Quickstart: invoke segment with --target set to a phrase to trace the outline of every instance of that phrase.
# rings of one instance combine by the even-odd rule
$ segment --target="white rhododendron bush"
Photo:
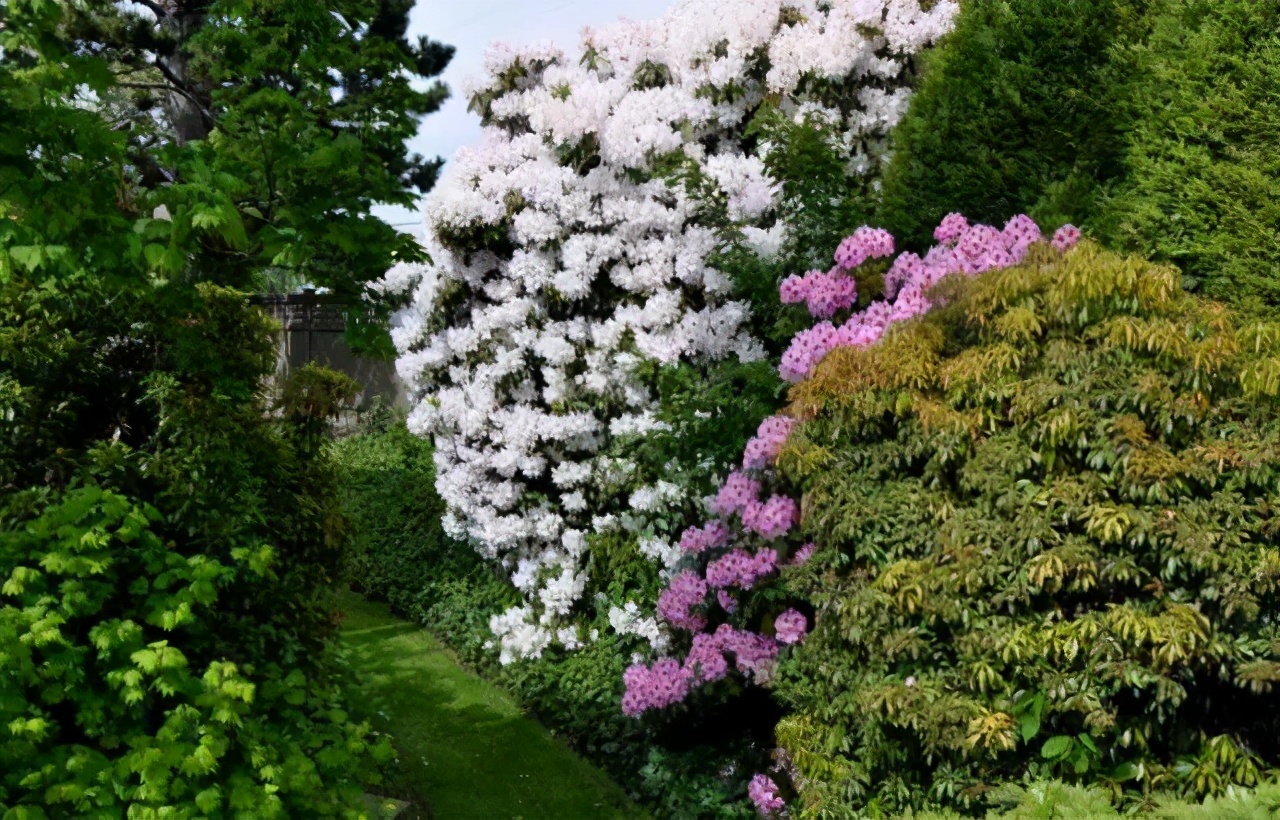
[[[553,644],[572,649],[592,638],[570,617],[587,587],[591,539],[619,531],[633,535],[641,554],[667,568],[681,551],[649,526],[688,496],[678,476],[650,477],[610,445],[621,437],[642,436],[660,426],[652,366],[760,359],[765,351],[752,332],[751,306],[734,298],[734,282],[713,264],[717,250],[738,241],[767,256],[782,244],[788,227],[777,218],[779,183],[765,173],[769,140],[747,135],[747,126],[764,104],[797,121],[819,122],[846,159],[850,176],[874,177],[883,158],[886,134],[904,112],[909,94],[909,57],[934,42],[952,23],[957,3],[904,0],[685,0],[660,19],[584,31],[580,51],[495,45],[487,57],[486,74],[470,92],[486,123],[480,144],[460,150],[426,204],[430,266],[399,266],[386,277],[386,289],[412,295],[393,332],[400,374],[415,389],[410,428],[434,439],[438,490],[449,507],[446,528],[504,566],[526,602],[492,621],[504,661],[538,655]],[[654,601],[618,602],[609,619],[612,629],[645,637],[661,653],[667,638],[652,615]]]

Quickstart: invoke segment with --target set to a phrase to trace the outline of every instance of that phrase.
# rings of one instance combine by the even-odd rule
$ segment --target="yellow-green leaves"
[[[909,323],[872,348],[834,352],[791,394],[804,419],[779,466],[803,493],[804,534],[824,547],[825,566],[797,572],[790,582],[818,608],[815,633],[785,663],[775,687],[796,710],[789,726],[827,724],[844,739],[837,755],[867,777],[855,805],[964,805],[964,794],[1028,777],[1057,777],[1122,794],[1137,784],[1204,795],[1253,784],[1258,765],[1280,766],[1275,756],[1243,763],[1228,749],[1275,749],[1274,686],[1280,679],[1280,628],[1264,613],[1280,611],[1280,553],[1275,546],[1280,479],[1280,400],[1262,390],[1279,335],[1256,323],[1243,326],[1233,312],[1179,292],[1170,270],[1084,244],[1063,256],[1038,254],[1024,265],[940,287],[947,305]],[[837,756],[795,738],[804,778],[819,780],[838,771]],[[803,783],[801,799],[838,793],[836,782]],[[1241,374],[1255,373],[1260,389],[1243,389]]]

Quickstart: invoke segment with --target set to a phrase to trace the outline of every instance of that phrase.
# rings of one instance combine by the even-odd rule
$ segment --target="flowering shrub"
[[[506,659],[538,655],[550,646],[575,646],[587,637],[574,627],[559,626],[588,588],[592,541],[620,530],[641,535],[639,551],[664,568],[682,555],[653,526],[688,495],[677,479],[646,474],[634,460],[611,451],[611,442],[661,429],[651,365],[760,359],[764,351],[750,329],[750,307],[732,296],[732,280],[708,261],[727,239],[745,240],[766,254],[779,246],[787,226],[775,222],[777,181],[765,173],[768,142],[744,139],[745,128],[764,101],[790,117],[824,122],[835,135],[852,174],[869,175],[879,166],[885,132],[899,117],[908,97],[909,57],[946,31],[958,7],[950,0],[921,5],[914,0],[683,2],[661,19],[586,32],[581,59],[550,47],[519,50],[499,45],[488,55],[487,76],[470,94],[486,125],[481,145],[462,150],[427,204],[431,266],[393,269],[383,287],[413,296],[394,334],[401,374],[419,390],[410,428],[435,437],[439,490],[448,507],[447,529],[502,563],[527,601],[492,622]],[[777,532],[788,514],[778,503],[757,515],[758,529]]]
[[[801,532],[822,546],[816,558],[787,574],[787,594],[812,606],[812,631],[780,657],[771,678],[773,692],[791,712],[777,727],[777,740],[796,770],[797,813],[899,813],[931,807],[981,813],[1016,784],[1055,778],[1104,791],[1125,810],[1151,806],[1164,795],[1224,795],[1272,779],[1280,761],[1276,683],[1280,681],[1280,552],[1276,551],[1275,500],[1280,489],[1280,328],[1183,294],[1176,270],[1113,255],[1086,241],[1067,253],[1032,245],[1021,265],[942,283],[946,306],[894,328],[875,346],[835,348],[792,391],[789,413],[800,420],[779,457],[774,484],[800,491],[805,511]],[[1057,232],[1057,246],[1077,238],[1070,229]]]
[[[782,647],[801,644],[810,628],[808,617],[793,607],[777,613],[774,596],[762,596],[766,612],[773,610],[771,635],[740,628],[725,621],[740,608],[730,588],[745,591],[778,574],[780,550],[791,553],[790,566],[802,566],[816,549],[813,543],[801,544],[796,537],[783,539],[800,524],[799,504],[783,493],[761,500],[765,488],[780,485],[774,466],[798,424],[793,417],[777,416],[766,419],[744,449],[743,470],[731,473],[710,505],[719,518],[685,531],[686,563],[705,564],[702,574],[687,568],[677,574],[659,598],[659,614],[674,628],[696,633],[683,663],[668,657],[649,665],[633,664],[624,675],[623,712],[631,716],[683,702],[694,688],[726,678],[732,668],[758,682],[769,680]],[[971,276],[1020,264],[1042,237],[1038,226],[1024,215],[1012,218],[1002,231],[985,225],[970,225],[962,215],[949,214],[934,231],[938,243],[923,259],[911,253],[900,254],[884,277],[894,281],[889,298],[848,317],[838,329],[831,325],[833,337],[828,346],[811,354],[812,366],[838,347],[866,347],[876,342],[888,326],[926,311],[931,305],[926,293],[950,274]],[[831,317],[827,302],[815,307],[803,293],[808,287],[828,288],[832,282],[852,283],[851,269],[870,259],[893,255],[893,237],[883,231],[861,228],[838,246],[832,271],[789,278],[780,285],[784,300],[807,301],[814,317]],[[762,813],[770,813],[784,806],[773,780],[761,773],[749,784],[749,796]],[[1081,234],[1072,225],[1057,229],[1050,244],[1061,253],[1074,247]],[[770,543],[753,554],[746,549],[756,540]],[[702,631],[714,620],[722,621],[713,632]],[[758,607],[744,620],[755,621],[760,613]],[[842,331],[851,325],[860,329],[846,336]],[[796,342],[803,344],[808,332],[800,333]],[[784,355],[782,367],[785,375],[789,366]],[[717,604],[723,615],[713,613]]]

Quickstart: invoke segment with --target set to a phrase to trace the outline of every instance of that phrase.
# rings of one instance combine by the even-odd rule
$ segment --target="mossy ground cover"
[[[379,730],[391,732],[399,761],[383,791],[413,802],[422,816],[446,820],[465,818],[637,818],[646,816],[604,774],[587,763],[535,722],[525,717],[508,695],[459,666],[446,648],[427,631],[391,615],[387,607],[348,592],[338,603],[344,615],[343,636]]]

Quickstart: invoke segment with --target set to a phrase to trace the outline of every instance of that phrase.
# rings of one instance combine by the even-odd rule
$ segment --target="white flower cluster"
[[[429,266],[397,267],[382,286],[413,297],[394,329],[400,375],[417,391],[410,429],[435,437],[439,492],[449,507],[446,527],[507,567],[527,603],[493,620],[504,660],[538,655],[550,645],[577,646],[582,638],[563,624],[589,581],[585,568],[589,536],[660,512],[682,496],[676,485],[639,486],[634,465],[605,453],[614,436],[644,434],[658,427],[655,393],[642,374],[641,364],[760,358],[763,350],[748,331],[749,306],[730,298],[731,282],[707,260],[725,242],[724,217],[761,253],[778,249],[786,226],[773,224],[778,184],[767,176],[758,147],[744,137],[745,123],[767,98],[792,117],[818,117],[831,125],[854,170],[871,173],[882,157],[885,133],[899,119],[907,98],[907,58],[947,31],[958,8],[954,0],[921,5],[914,0],[683,0],[661,19],[586,31],[580,56],[547,47],[521,49],[496,44],[487,56],[487,77],[470,91],[487,124],[480,145],[460,150],[427,202]],[[667,566],[679,556],[672,544],[650,539],[641,544],[645,554]]]
[[[656,653],[665,654],[669,647],[669,636],[659,623],[656,617],[644,615],[635,601],[627,601],[623,607],[611,607],[608,615],[610,626],[616,633],[624,635],[634,635],[644,638]]]

